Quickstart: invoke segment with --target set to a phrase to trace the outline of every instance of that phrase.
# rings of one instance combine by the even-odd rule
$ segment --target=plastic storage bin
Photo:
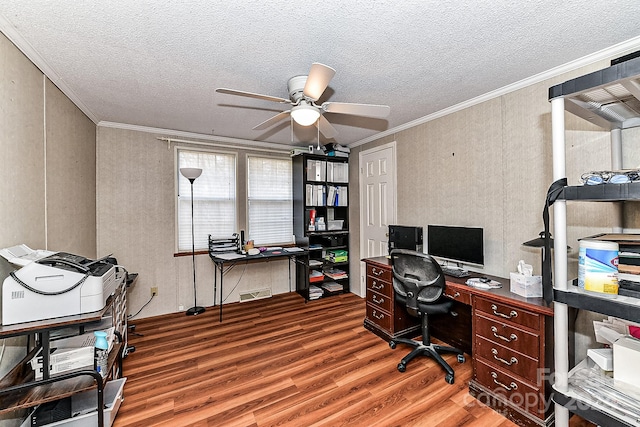
[[[48,424],[42,427],[54,427],[58,426],[71,427],[94,427],[98,425],[97,398],[97,391],[93,389],[73,395],[71,398],[71,418]],[[104,400],[105,408],[103,412],[104,418],[104,426],[108,427],[112,426],[120,406],[123,400],[123,388],[126,381],[126,377],[107,382],[104,389]],[[31,415],[21,425],[21,427],[29,427],[31,424]]]

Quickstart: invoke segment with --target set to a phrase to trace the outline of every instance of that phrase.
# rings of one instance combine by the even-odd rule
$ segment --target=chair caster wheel
[[[397,370],[400,372],[405,372],[406,370],[406,365],[402,363],[399,363],[397,366]]]
[[[391,349],[395,349],[396,348],[396,344],[395,341],[391,341],[390,340],[389,345]]]
[[[464,355],[458,355],[457,357],[457,361],[460,363],[464,363],[465,361],[466,360]]]
[[[449,384],[454,384],[454,376],[452,375],[447,374],[445,377],[445,381]]]

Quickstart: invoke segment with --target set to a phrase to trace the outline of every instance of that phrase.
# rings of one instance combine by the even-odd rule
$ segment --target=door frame
[[[394,221],[397,221],[397,155],[396,140],[359,152],[358,172],[359,182],[359,204],[360,208],[359,217],[359,231],[360,229],[359,247],[360,259],[364,258],[362,256],[365,243],[363,205],[365,190],[363,176],[364,172],[363,157],[374,152],[391,148],[392,154],[391,164],[393,180],[393,203],[392,210]],[[360,261],[359,288],[361,297],[366,297],[366,266],[364,262]]]

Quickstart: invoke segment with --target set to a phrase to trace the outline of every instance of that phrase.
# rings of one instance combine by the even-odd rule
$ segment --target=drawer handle
[[[509,391],[516,390],[518,387],[516,383],[512,382],[511,382],[509,386],[506,385],[497,380],[497,373],[493,372],[492,371],[491,375],[495,384],[500,386],[504,388],[505,390]]]
[[[492,303],[491,308],[493,311],[494,315],[499,316],[503,318],[508,319],[516,318],[518,315],[518,313],[516,311],[512,310],[511,311],[509,314],[509,315],[504,314],[497,311],[498,308],[497,307],[494,303],[493,305]]]
[[[376,269],[374,266],[372,269],[372,274],[375,274],[373,275],[378,276],[382,275],[385,271],[386,270]]]
[[[494,359],[503,363],[508,366],[515,364],[519,363],[518,362],[517,358],[513,357],[508,361],[504,359],[497,356],[498,352],[496,348],[492,348],[492,352]]]
[[[376,310],[373,310],[372,315],[375,318],[379,320],[385,319],[383,318],[385,317],[384,313],[380,313],[378,316]]]
[[[460,296],[460,293],[456,291],[454,295],[449,295],[451,294],[444,293],[444,296],[449,297],[447,298],[455,299]]]
[[[379,291],[380,289],[384,289],[384,283],[380,283],[379,285],[375,280],[371,282],[371,289],[373,289],[375,291]]]
[[[379,301],[376,297],[376,295],[374,295],[372,296],[372,300],[374,303],[381,304],[385,302],[384,298],[381,298]]]
[[[371,285],[371,288],[374,290],[380,290],[384,288],[384,284],[378,284],[378,282],[374,280]]]
[[[497,331],[498,331],[496,327],[492,325],[491,330],[492,332],[495,337],[503,340],[507,342],[517,341],[517,336],[514,334],[513,333],[508,337],[503,336],[498,334]]]

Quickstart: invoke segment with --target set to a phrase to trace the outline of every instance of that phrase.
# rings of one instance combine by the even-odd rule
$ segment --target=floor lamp
[[[190,308],[186,311],[186,315],[191,316],[200,314],[204,312],[205,308],[197,305],[196,290],[196,280],[195,257],[194,227],[194,211],[193,188],[193,184],[196,178],[200,176],[203,170],[199,168],[180,168],[180,173],[189,180],[191,187],[191,224],[192,246],[193,283],[194,293],[194,306]]]

